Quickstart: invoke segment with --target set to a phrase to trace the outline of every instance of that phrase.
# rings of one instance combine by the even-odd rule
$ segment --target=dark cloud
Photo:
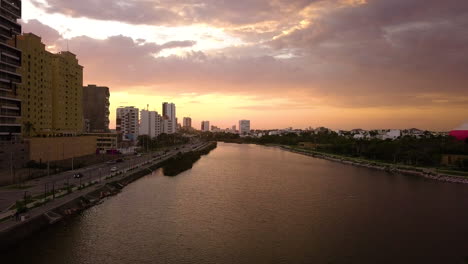
[[[321,99],[316,103],[345,107],[458,107],[468,104],[468,44],[468,2],[452,0],[368,0],[367,4],[356,6],[331,5],[318,16],[313,17],[309,26],[269,42],[246,47],[233,47],[215,52],[191,52],[183,56],[155,57],[162,49],[193,46],[193,41],[177,41],[159,45],[123,36],[117,36],[102,40],[80,37],[69,40],[70,50],[77,54],[85,69],[85,78],[92,83],[105,83],[117,90],[131,87],[147,87],[145,92],[164,93],[195,92],[199,94],[212,93],[257,95],[259,99],[284,98],[296,101],[299,108],[316,97]],[[173,0],[175,10],[184,9],[185,13],[177,21],[198,21],[202,19],[224,23],[250,23],[268,20],[284,14],[294,16],[312,1],[248,1],[253,5],[247,10],[247,1],[189,1]],[[144,15],[141,21],[131,15],[143,6],[151,11],[153,1],[125,1],[130,13],[124,14],[121,1],[63,1],[49,0],[50,7],[43,7],[50,12],[60,12],[72,15],[124,21],[136,23],[150,22],[151,15]],[[33,22],[31,26],[56,40],[57,45],[64,47],[65,42],[51,30]],[[291,54],[290,59],[277,59],[274,55]],[[106,2],[108,6],[103,14],[93,10],[99,10]],[[159,1],[162,7],[170,1]]]
[[[60,0],[46,0],[46,4],[36,0],[31,0],[34,5],[50,13],[60,13],[74,17],[85,17],[102,20],[109,20],[120,21],[135,24],[167,25],[197,23],[206,23],[229,24],[239,25],[279,19],[294,14],[309,4],[320,0],[237,0],[233,1],[217,0],[161,0],[157,1],[139,0],[82,0],[78,1]]]

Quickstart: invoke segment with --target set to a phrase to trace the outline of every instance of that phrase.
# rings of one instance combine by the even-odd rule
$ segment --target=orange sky
[[[186,116],[191,116],[197,129],[201,120],[210,120],[211,124],[224,128],[234,125],[241,119],[251,119],[253,128],[263,129],[291,127],[301,128],[323,126],[337,129],[372,128],[403,128],[416,127],[435,130],[449,130],[468,120],[468,49],[465,31],[468,25],[468,3],[452,0],[240,0],[233,1],[201,0],[120,1],[110,0],[93,1],[89,0],[71,1],[59,0],[23,0],[23,32],[32,32],[41,36],[51,52],[68,48],[77,55],[85,70],[85,82],[111,87],[111,128],[115,123],[115,108],[124,104],[161,111],[161,102],[168,101],[176,103],[179,120]]]

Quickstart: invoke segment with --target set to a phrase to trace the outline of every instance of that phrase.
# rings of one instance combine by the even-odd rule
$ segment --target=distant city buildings
[[[83,113],[85,121],[85,132],[90,133],[109,133],[109,118],[110,110],[109,112],[110,100],[109,102],[110,95],[109,88],[93,85],[90,85],[83,87]]]
[[[170,134],[174,134],[177,130],[177,122],[176,111],[176,107],[174,103],[170,103],[164,102],[162,107],[163,107],[162,111],[163,125],[163,133]]]
[[[189,117],[184,117],[183,120],[183,128],[192,128],[192,119]]]
[[[116,130],[119,136],[122,141],[131,141],[133,142],[137,140],[139,131],[139,109],[132,106],[128,107],[121,107],[117,108]]]
[[[239,123],[239,134],[242,135],[247,135],[249,134],[251,129],[250,124],[250,120],[240,120]]]
[[[159,112],[153,111],[143,110],[141,111],[140,120],[139,135],[146,135],[151,137],[152,138],[157,137],[161,134],[163,133],[162,125],[163,121],[162,116],[157,113]]]
[[[210,131],[210,122],[208,121],[202,121],[201,124],[201,131],[206,132]]]

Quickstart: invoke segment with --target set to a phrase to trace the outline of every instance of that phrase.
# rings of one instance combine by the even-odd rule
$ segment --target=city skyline
[[[56,0],[24,1],[23,32],[33,32],[41,36],[51,52],[69,50],[76,54],[85,67],[84,82],[109,86],[111,90],[111,128],[115,127],[115,109],[121,105],[133,105],[144,110],[147,101],[161,102],[170,101],[178,105],[179,116],[192,116],[194,124],[206,119],[221,127],[228,127],[240,117],[248,117],[258,129],[272,129],[292,126],[298,128],[323,126],[338,129],[419,128],[446,132],[464,123],[468,115],[467,78],[462,70],[466,64],[466,40],[461,33],[468,23],[464,17],[468,4],[453,0],[441,2],[436,0],[423,1],[383,0],[273,1],[263,0],[207,5],[198,8],[188,3],[160,1],[158,8],[145,1],[133,1],[123,7],[112,1],[70,3]],[[390,8],[397,8],[393,13],[384,12]],[[159,10],[167,15],[163,16],[156,15]],[[185,6],[190,12],[181,12]],[[92,11],[106,9],[105,13]],[[140,12],[142,16],[131,15]]]

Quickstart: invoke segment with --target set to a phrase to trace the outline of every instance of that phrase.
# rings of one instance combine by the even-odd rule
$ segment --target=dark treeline
[[[387,162],[418,166],[440,166],[443,154],[468,155],[468,142],[459,141],[454,138],[445,136],[433,136],[428,134],[420,138],[407,136],[394,140],[366,139],[355,139],[350,136],[341,136],[334,132],[328,132],[315,134],[306,132],[299,135],[294,133],[288,134],[268,136],[264,136],[260,138],[240,138],[238,134],[216,133],[203,134],[204,138],[211,140],[239,143],[272,144],[295,146],[306,143],[308,147],[317,151],[340,155],[369,159]],[[468,170],[468,160],[460,161],[457,167]]]
[[[164,176],[175,176],[183,172],[192,168],[193,164],[199,160],[203,155],[207,155],[212,150],[216,148],[216,144],[213,144],[208,147],[202,150],[196,151],[192,151],[185,153],[180,152],[174,157],[169,159],[162,164]]]
[[[155,150],[159,148],[167,147],[177,145],[185,144],[189,143],[190,139],[181,135],[182,134],[162,134],[155,138],[151,138],[151,137],[147,135],[143,135],[138,137],[138,146],[143,150]]]

